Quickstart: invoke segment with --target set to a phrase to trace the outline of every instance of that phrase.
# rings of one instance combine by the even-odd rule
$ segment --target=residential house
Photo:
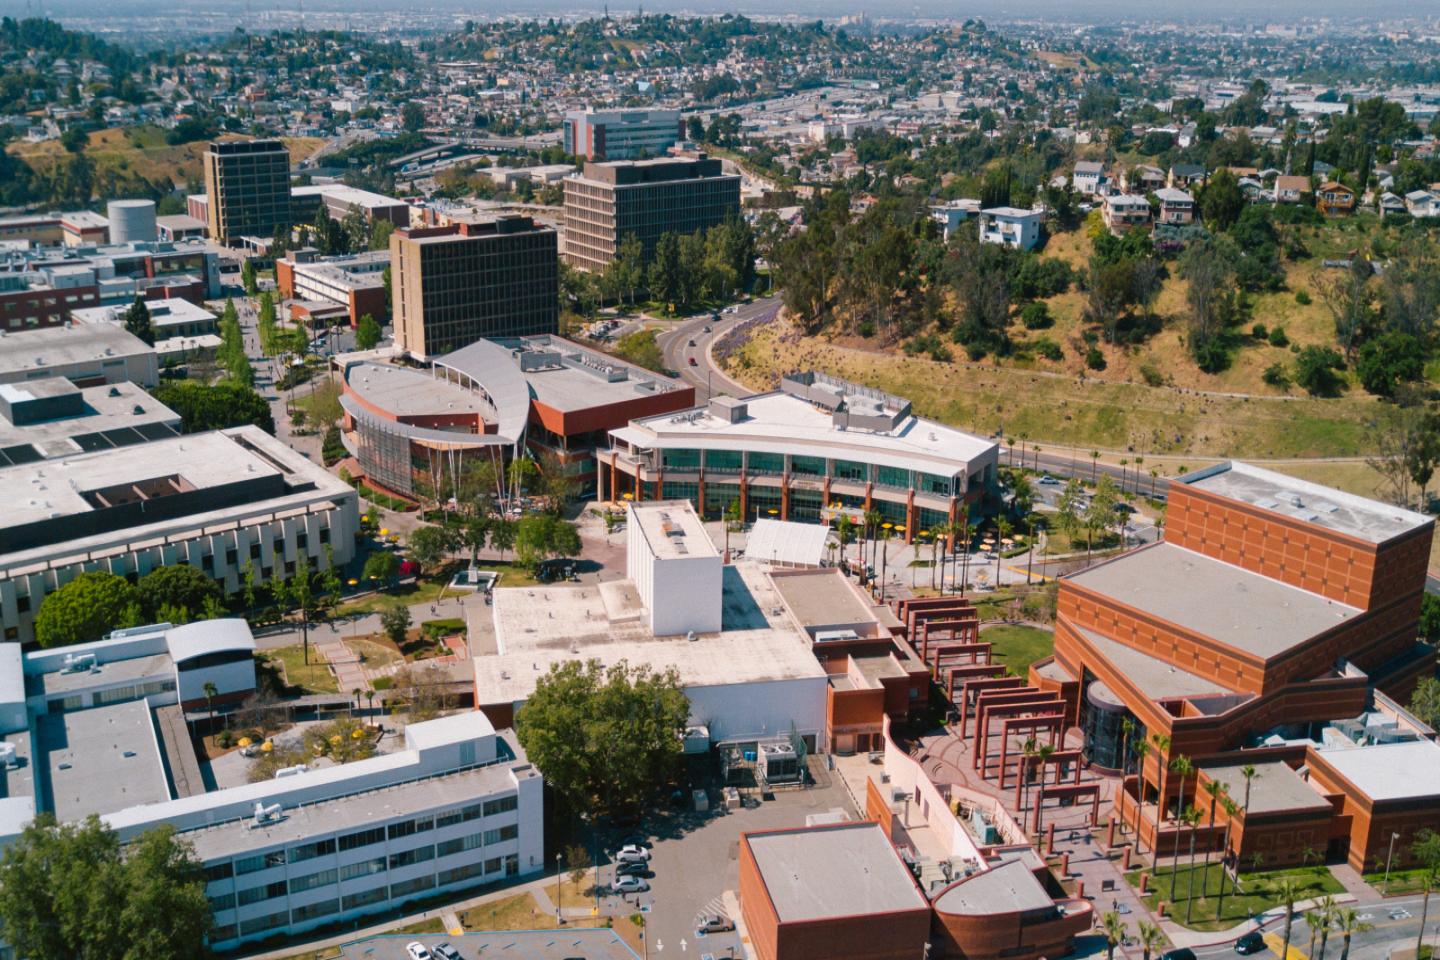
[[[1072,180],[1075,191],[1088,196],[1103,196],[1109,192],[1109,180],[1102,162],[1096,161],[1078,161],[1073,168]]]
[[[1195,217],[1195,200],[1191,194],[1183,190],[1170,187],[1155,192],[1160,204],[1158,222],[1165,225],[1182,226],[1192,223]]]
[[[1128,193],[1137,194],[1147,194],[1152,193],[1164,187],[1166,183],[1166,173],[1155,166],[1141,165],[1132,168],[1122,173],[1121,184],[1123,190]]]
[[[1038,243],[1042,215],[1040,211],[1006,207],[997,207],[980,211],[979,219],[979,242],[1000,244],[1019,250],[1032,250]]]
[[[1114,194],[1105,199],[1103,216],[1106,225],[1115,236],[1120,236],[1133,229],[1149,227],[1151,215],[1150,205],[1145,197],[1132,194]]]
[[[1392,192],[1386,190],[1379,198],[1377,204],[1379,213],[1383,216],[1404,214],[1408,212],[1405,200]]]
[[[1297,203],[1301,202],[1303,195],[1310,191],[1310,182],[1308,177],[1295,175],[1281,175],[1276,177],[1273,196],[1274,202],[1279,203]]]
[[[1440,195],[1427,190],[1415,190],[1406,194],[1404,200],[1407,209],[1412,217],[1421,218],[1440,216]]]
[[[1322,184],[1316,191],[1316,206],[1321,212],[1332,216],[1347,215],[1353,212],[1356,204],[1356,193],[1348,187],[1336,181],[1331,180]]]
[[[1176,164],[1171,166],[1167,179],[1166,186],[1173,189],[1184,189],[1203,185],[1208,177],[1204,165],[1192,164]]]

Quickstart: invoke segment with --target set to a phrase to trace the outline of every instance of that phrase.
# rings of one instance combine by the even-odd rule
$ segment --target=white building
[[[1000,244],[1021,250],[1031,250],[1038,244],[1042,217],[1042,212],[1009,207],[998,207],[980,211],[979,242]]]
[[[695,633],[716,633],[721,630],[723,561],[688,500],[630,503],[627,508],[627,573],[649,613],[650,632],[658,637]]]
[[[1075,191],[1088,196],[1102,196],[1109,193],[1109,180],[1103,163],[1098,161],[1077,161],[1074,167],[1072,175],[1072,182]]]
[[[951,235],[961,224],[978,215],[981,210],[981,202],[975,199],[958,199],[941,204],[931,205],[930,210],[932,219],[943,226],[943,236],[947,241]]]
[[[243,566],[252,564],[257,583],[292,575],[301,556],[313,571],[324,567],[327,548],[338,564],[352,558],[358,522],[357,496],[350,486],[254,426],[248,426],[0,468],[0,488],[12,491],[9,503],[0,516],[0,622],[6,640],[33,640],[33,619],[44,597],[83,571],[104,570],[123,576],[142,576],[158,566],[189,562],[215,580],[228,593],[240,589]]]
[[[82,323],[30,330],[17,334],[0,335],[0,383],[21,383],[53,377],[65,377],[80,387],[131,382],[152,388],[158,381],[158,361],[155,349],[118,325]]]
[[[163,298],[146,303],[157,341],[180,337],[193,337],[215,334],[217,330],[217,316],[203,307],[179,298]],[[76,309],[71,313],[73,321],[89,324],[108,324],[122,327],[130,304]]]
[[[662,156],[683,137],[681,111],[664,109],[646,110],[610,110],[598,111],[591,109],[567,112],[563,125],[563,145],[566,153],[592,160],[625,160]]]

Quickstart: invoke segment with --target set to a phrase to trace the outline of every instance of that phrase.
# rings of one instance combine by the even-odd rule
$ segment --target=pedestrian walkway
[[[364,691],[371,689],[370,682],[358,656],[352,651],[337,637],[318,641],[314,646],[330,664],[335,675],[339,691],[343,694],[356,690]]]
[[[1330,865],[1330,872],[1342,885],[1347,893],[1353,896],[1357,903],[1373,903],[1382,901],[1384,897],[1376,888],[1366,883],[1359,872],[1347,863]]]

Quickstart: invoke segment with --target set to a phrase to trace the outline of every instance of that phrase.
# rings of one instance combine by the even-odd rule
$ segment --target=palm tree
[[[1184,794],[1186,778],[1193,773],[1193,766],[1188,757],[1182,754],[1175,757],[1169,764],[1169,769],[1179,777],[1179,789],[1177,795],[1177,821],[1183,821],[1186,808]],[[1177,876],[1178,872],[1179,846],[1177,835],[1174,851],[1170,898],[1174,902]]]
[[[1347,907],[1340,909],[1337,915],[1337,921],[1343,937],[1343,945],[1340,960],[1348,960],[1352,937],[1356,933],[1364,932],[1373,929],[1372,925],[1361,920],[1360,915],[1356,910]]]
[[[1096,481],[1098,466],[1098,459],[1101,453],[1097,450],[1091,452],[1092,462],[1092,484]]]
[[[355,702],[355,710],[358,711],[360,707],[360,704],[363,692],[360,688],[354,688],[351,695]]]
[[[1158,858],[1159,828],[1164,818],[1167,802],[1167,776],[1168,752],[1171,746],[1171,737],[1161,734],[1152,734],[1151,739],[1156,752],[1158,779],[1158,790],[1156,824],[1156,847],[1155,852]]]
[[[1143,739],[1133,743],[1131,748],[1135,756],[1137,777],[1135,811],[1135,836],[1137,853],[1141,852],[1142,839],[1141,824],[1144,790],[1144,771],[1145,761],[1151,750],[1151,744]]]
[[[884,521],[884,516],[877,510],[872,508],[864,512],[866,537],[869,549],[869,555],[868,566],[874,566],[874,557],[876,532]]]
[[[1230,839],[1234,820],[1239,808],[1227,794],[1220,802],[1227,815],[1225,834],[1222,852],[1220,887],[1216,916],[1218,922],[1223,912],[1223,902],[1228,884],[1226,874],[1226,863],[1230,854]],[[1236,892],[1238,895],[1238,857],[1237,855],[1235,872],[1236,880]]]
[[[1127,715],[1122,720],[1122,766],[1121,771],[1122,777],[1121,784],[1123,789],[1124,779],[1129,769],[1129,758],[1131,743],[1136,730],[1136,723]],[[1122,822],[1122,833],[1125,829],[1126,825]]]
[[[1332,922],[1336,917],[1339,907],[1332,896],[1327,895],[1318,904],[1322,927],[1320,937],[1320,950],[1317,960],[1324,960]]]
[[[214,714],[214,700],[219,694],[218,687],[212,682],[205,682],[203,686],[203,692],[207,702],[207,708],[211,725],[213,728]]]
[[[1275,889],[1276,898],[1284,904],[1286,913],[1282,949],[1278,952],[1282,960],[1289,957],[1289,947],[1291,940],[1294,912],[1294,903],[1298,899],[1300,891],[1296,881],[1288,876],[1280,880]]]
[[[1207,781],[1202,788],[1209,794],[1210,799],[1208,829],[1212,832],[1215,824],[1216,808],[1219,800],[1227,788],[1227,784],[1212,779]],[[1207,871],[1203,881],[1202,896],[1208,895],[1208,857],[1207,859]],[[1223,887],[1223,862],[1222,864],[1222,889]]]
[[[1240,772],[1245,781],[1245,790],[1242,808],[1242,819],[1248,819],[1248,813],[1250,802],[1252,784],[1253,780],[1261,776],[1253,764],[1246,764],[1240,768]],[[1238,854],[1235,875],[1235,893],[1239,895],[1239,877]]]
[[[1416,956],[1419,956],[1428,915],[1429,900],[1438,880],[1440,880],[1440,835],[1428,828],[1424,828],[1416,833],[1416,840],[1411,846],[1411,855],[1422,867],[1425,888],[1420,926],[1416,946]]]
[[[1157,924],[1141,920],[1138,925],[1138,937],[1142,950],[1142,960],[1150,960],[1151,954],[1159,949],[1163,944],[1165,939],[1163,933]]]
[[[1189,877],[1187,887],[1186,924],[1190,922],[1191,914],[1195,900],[1195,872],[1196,836],[1202,816],[1201,812],[1191,805],[1185,808],[1182,819],[1190,829],[1189,858]],[[1205,896],[1205,885],[1202,877],[1200,896]]]
[[[1032,762],[1037,752],[1037,740],[1034,736],[1030,736],[1022,743],[1022,762],[1020,775],[1021,785],[1021,822],[1023,828],[1024,818],[1023,811],[1027,805],[1029,790],[1029,774]]]
[[[1107,953],[1107,960],[1114,960],[1115,948],[1124,941],[1125,933],[1124,924],[1119,914],[1113,911],[1107,911],[1102,917],[1102,928],[1106,939]]]

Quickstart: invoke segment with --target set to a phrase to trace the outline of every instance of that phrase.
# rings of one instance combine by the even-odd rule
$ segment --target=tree
[[[414,101],[409,101],[402,107],[401,120],[404,130],[410,133],[416,133],[424,127],[426,120],[425,112],[422,106]]]
[[[1228,230],[1239,218],[1246,206],[1246,202],[1235,175],[1227,168],[1222,167],[1214,173],[1202,190],[1199,199],[1200,210],[1205,223],[1213,230],[1219,231]]]
[[[1373,269],[1369,261],[1357,256],[1352,259],[1349,267],[1317,281],[1316,287],[1324,303],[1331,313],[1334,321],[1337,338],[1346,356],[1353,356],[1354,350],[1373,327],[1375,320],[1375,309],[1370,281],[1373,275]]]
[[[183,430],[188,433],[202,432],[252,424],[273,435],[275,430],[272,412],[268,403],[252,389],[240,383],[226,381],[210,384],[189,380],[163,382],[151,391],[155,398],[180,415]]]
[[[0,858],[0,922],[8,946],[20,956],[83,957],[93,960],[191,960],[209,955],[205,941],[212,923],[204,870],[188,844],[169,825],[148,830],[123,848],[115,832],[93,815],[81,823],[59,825],[51,813],[41,813]]]
[[[1421,499],[1425,500],[1425,491],[1440,460],[1440,415],[1425,406],[1414,404],[1402,404],[1383,411],[1372,425],[1371,435],[1375,450],[1365,461],[1384,478],[1388,500],[1402,506],[1409,507],[1413,501],[1412,482],[1418,489]]]
[[[1320,900],[1318,911],[1322,922],[1320,940],[1320,948],[1317,960],[1324,960],[1332,925],[1340,908],[1332,896],[1328,895]]]
[[[242,286],[247,296],[256,296],[259,291],[256,270],[253,261],[247,257],[242,263],[240,273]]]
[[[524,565],[538,568],[539,564],[549,558],[577,555],[580,550],[579,536],[574,526],[563,519],[547,513],[523,517],[517,524],[515,543],[516,560]]]
[[[1417,957],[1422,946],[1428,915],[1429,900],[1440,876],[1440,835],[1428,828],[1423,828],[1415,833],[1415,841],[1411,846],[1411,856],[1420,866],[1424,887],[1424,896],[1416,945]]]
[[[435,526],[427,526],[416,529],[408,538],[409,555],[423,568],[431,567],[441,562],[448,554],[454,545],[454,537],[448,529]]]
[[[144,299],[137,295],[133,302],[124,314],[123,325],[125,330],[140,339],[148,345],[153,346],[155,342],[155,335],[150,313]]]
[[[1336,918],[1343,937],[1343,946],[1340,960],[1349,960],[1349,953],[1353,935],[1373,929],[1372,925],[1360,919],[1360,914],[1353,908],[1346,907],[1339,910]]]
[[[1401,385],[1420,380],[1424,373],[1425,357],[1422,345],[1413,335],[1399,331],[1389,331],[1365,342],[1360,348],[1355,369],[1361,383],[1369,393],[1391,399]]]
[[[1187,345],[1200,370],[1209,373],[1219,373],[1229,364],[1229,351],[1225,341],[1225,333],[1234,322],[1238,313],[1235,274],[1228,258],[1224,256],[1216,243],[1206,242],[1191,245],[1181,259],[1179,273],[1188,282],[1186,294],[1187,312]]]
[[[182,612],[181,623],[197,618],[206,608],[207,601],[221,598],[221,592],[215,581],[195,567],[183,563],[158,567],[140,579],[136,585],[136,594],[145,617],[151,622],[158,622],[160,611],[165,609]]]
[[[1285,905],[1285,919],[1282,948],[1278,956],[1288,958],[1292,935],[1294,915],[1294,905],[1300,894],[1300,887],[1293,877],[1283,877],[1274,887],[1274,897]]]
[[[1162,930],[1157,924],[1143,920],[1138,923],[1139,939],[1142,950],[1142,960],[1150,960],[1152,953],[1158,950],[1164,944],[1165,938]]]
[[[1239,808],[1229,796],[1225,796],[1221,800],[1222,807],[1226,814],[1226,821],[1221,864],[1222,870],[1219,893],[1215,918],[1218,923],[1223,913],[1223,903],[1229,884],[1225,875],[1226,871],[1226,862],[1230,856],[1230,841],[1233,827]],[[1235,873],[1238,879],[1238,855],[1236,856]]]
[[[412,618],[408,606],[403,603],[395,603],[385,608],[380,615],[382,630],[389,639],[399,647],[405,642],[407,633],[411,626]]]
[[[1188,809],[1185,803],[1185,779],[1194,773],[1193,764],[1187,756],[1181,754],[1172,759],[1168,765],[1170,770],[1179,777],[1179,788],[1177,794],[1177,820],[1182,822],[1185,818]],[[1178,840],[1174,845],[1174,853],[1171,880],[1170,899],[1172,903],[1175,899],[1176,883],[1180,850]]]
[[[139,600],[135,589],[123,578],[104,571],[83,572],[44,598],[36,615],[34,626],[37,642],[43,647],[56,647],[97,640],[116,628],[139,625]]]
[[[1144,795],[1144,773],[1145,761],[1152,749],[1150,743],[1141,739],[1133,743],[1132,748],[1136,762],[1136,780],[1135,825],[1136,849],[1137,853],[1142,852],[1142,837],[1141,830]]]
[[[550,785],[576,808],[612,812],[636,808],[659,785],[669,782],[679,768],[684,733],[689,721],[690,705],[674,669],[659,674],[644,666],[631,667],[623,662],[606,668],[593,659],[583,663],[573,660],[554,665],[540,681],[516,718],[516,733],[530,760],[543,770]]]
[[[1187,885],[1186,924],[1190,922],[1195,897],[1195,874],[1196,834],[1203,815],[1197,808],[1190,806],[1185,809],[1181,819],[1189,828],[1189,874]],[[1202,881],[1201,896],[1204,896],[1204,887]]]
[[[357,349],[362,350],[372,350],[379,344],[383,334],[381,327],[374,317],[367,313],[361,317],[357,325],[355,338]]]
[[[1335,397],[1342,391],[1344,381],[1335,371],[1343,369],[1344,359],[1333,349],[1312,344],[1301,349],[1295,361],[1295,382],[1313,396],[1322,397]]]
[[[207,703],[207,708],[212,725],[214,718],[214,700],[219,694],[219,688],[212,682],[207,681],[203,685],[202,689]]]
[[[1417,682],[1409,704],[1409,711],[1422,721],[1433,728],[1440,726],[1440,681],[1433,677],[1426,677]]]
[[[394,554],[387,550],[372,551],[367,557],[363,569],[362,575],[365,579],[387,584],[394,579],[398,571],[398,562]]]
[[[1115,948],[1125,940],[1125,929],[1123,921],[1118,913],[1112,911],[1108,911],[1103,914],[1101,927],[1106,941],[1106,950],[1107,960],[1114,960]]]

